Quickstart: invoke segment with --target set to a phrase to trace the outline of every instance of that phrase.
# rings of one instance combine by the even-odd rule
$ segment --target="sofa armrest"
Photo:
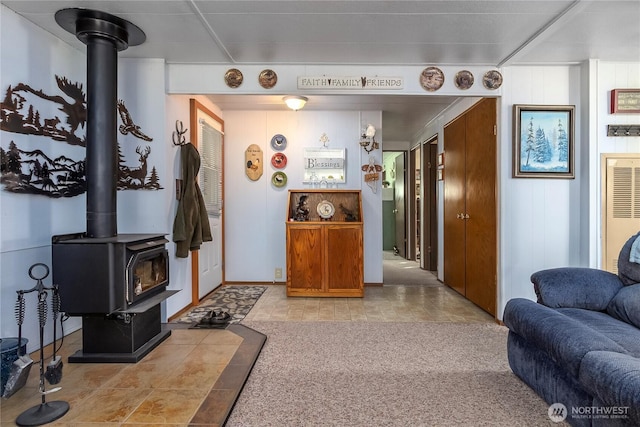
[[[607,336],[591,328],[582,322],[553,309],[524,298],[513,298],[506,303],[503,317],[503,321],[510,331],[518,335],[532,345],[545,353],[560,367],[566,370],[571,375],[577,377],[582,359],[587,353],[595,351],[610,351],[627,354],[627,350]]]
[[[639,425],[640,421],[640,360],[630,355],[607,351],[593,351],[584,356],[579,373],[579,381],[583,387],[611,409],[615,407],[616,413],[612,414],[627,422],[625,425]]]
[[[607,271],[589,268],[563,267],[538,271],[531,276],[538,302],[552,308],[579,308],[600,311],[604,311],[611,300],[623,286],[618,276]]]

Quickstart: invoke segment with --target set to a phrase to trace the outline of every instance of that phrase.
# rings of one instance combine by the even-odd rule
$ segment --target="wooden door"
[[[395,216],[396,246],[398,250],[398,255],[404,258],[407,256],[406,246],[406,229],[405,188],[405,162],[406,153],[404,151],[395,158],[395,166],[396,174],[394,190],[395,210]]]
[[[433,271],[437,270],[438,241],[437,230],[437,137],[424,144],[422,152],[422,163],[424,170],[424,196],[422,218],[424,234],[423,241],[423,248],[424,254],[421,258],[421,267],[427,270]]]
[[[496,310],[497,229],[496,220],[496,137],[495,133],[496,115],[496,99],[487,98],[474,105],[470,111],[466,113],[466,150],[465,211],[466,275],[466,297],[486,311],[494,315]]]
[[[190,142],[199,150],[202,160],[198,178],[201,191],[207,207],[208,218],[212,235],[212,241],[204,243],[198,251],[192,251],[192,306],[198,305],[201,300],[224,282],[224,218],[222,209],[224,196],[223,170],[224,158],[224,121],[195,99],[190,99]]]
[[[287,279],[288,287],[293,290],[308,290],[319,291],[323,290],[323,278],[325,274],[324,268],[325,264],[324,259],[322,228],[320,225],[292,225],[287,227]]]
[[[327,252],[327,291],[346,290],[361,290],[363,280],[362,225],[337,225],[337,226],[326,226]]]
[[[444,128],[444,148],[445,156],[444,179],[444,211],[443,215],[444,225],[444,283],[463,295],[466,295],[466,276],[465,265],[466,261],[465,234],[465,223],[464,216],[465,212],[466,160],[466,116],[460,116]]]

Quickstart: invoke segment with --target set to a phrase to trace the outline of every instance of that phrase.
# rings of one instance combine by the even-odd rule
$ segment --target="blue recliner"
[[[531,277],[538,301],[519,298],[510,300],[505,307],[503,319],[509,330],[507,347],[509,363],[513,372],[549,404],[562,403],[567,409],[567,421],[573,426],[640,426],[640,263],[634,262],[634,251],[638,251],[638,261],[640,261],[640,232],[629,239],[620,252],[618,263],[618,275],[597,269],[568,267],[545,270],[534,273]]]

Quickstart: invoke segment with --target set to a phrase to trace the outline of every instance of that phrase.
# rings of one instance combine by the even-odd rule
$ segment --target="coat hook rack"
[[[188,129],[184,129],[183,122],[179,120],[176,120],[176,124],[175,125],[176,129],[172,134],[173,145],[178,146],[184,145],[187,143],[185,137],[183,136],[187,133]]]
[[[618,125],[607,125],[607,136],[611,136],[615,137],[620,136],[631,136],[635,137],[640,136],[640,125],[635,125],[622,124]]]

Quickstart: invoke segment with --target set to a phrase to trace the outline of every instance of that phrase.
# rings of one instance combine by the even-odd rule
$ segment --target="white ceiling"
[[[381,65],[478,65],[494,67],[521,64],[571,64],[594,58],[603,60],[640,62],[640,1],[592,0],[437,1],[359,0],[351,1],[305,0],[300,1],[139,0],[62,1],[0,0],[6,6],[35,24],[82,51],[86,49],[80,41],[57,25],[54,19],[55,12],[63,8],[80,7],[104,11],[128,20],[142,29],[148,38],[144,44],[120,53],[121,57],[164,58],[167,63],[198,63],[240,65],[306,64]],[[409,140],[422,125],[457,98],[437,96],[320,96],[307,108],[324,109],[379,109],[383,111],[383,140]],[[221,109],[283,108],[280,99],[274,100],[268,96],[226,95],[211,97]]]

